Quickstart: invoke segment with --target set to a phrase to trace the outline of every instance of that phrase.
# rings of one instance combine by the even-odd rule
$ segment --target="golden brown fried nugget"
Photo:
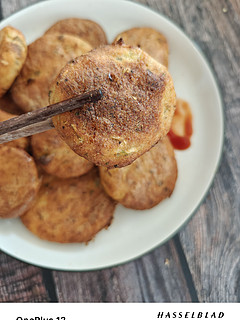
[[[16,80],[12,88],[12,96],[14,100],[21,108],[25,112],[31,111],[48,105],[48,96],[50,83],[53,81],[60,71],[63,66],[70,60],[92,49],[91,46],[87,43],[79,38],[72,35],[48,34],[50,35],[45,35],[29,45],[27,58],[23,68],[19,76]]]
[[[177,165],[174,153],[174,150],[167,136],[160,141],[149,151],[140,157],[130,165],[124,168],[108,169],[104,167],[100,167],[100,178],[105,190],[111,197],[126,207],[140,210],[152,208],[164,199],[172,194],[177,177]]]
[[[20,148],[23,149],[27,150],[27,149],[29,145],[29,139],[25,137],[24,137],[5,143],[4,144],[4,145],[8,145],[10,147]],[[18,116],[6,112],[2,110],[0,110],[0,122],[10,119],[16,116]]]
[[[54,175],[60,178],[67,178],[76,177],[85,174],[93,168],[93,164],[76,154],[61,138],[55,129],[51,130],[37,134],[31,137],[31,144],[34,156],[36,160],[47,173]]]
[[[0,109],[11,114],[18,115],[22,113],[21,109],[18,106],[13,100],[11,96],[11,94],[9,90],[4,96],[0,98]]]
[[[51,27],[46,31],[46,34],[52,33],[71,34],[77,36],[90,43],[93,48],[95,48],[101,45],[107,44],[107,40],[106,35],[104,31],[100,25],[93,21],[84,19],[74,18],[71,18],[67,19],[61,20],[57,22]]]
[[[124,42],[129,45],[136,46],[140,48],[146,52],[160,63],[167,67],[168,67],[168,45],[167,40],[163,34],[156,30],[152,28],[144,27],[138,28],[133,28],[121,33],[115,38],[114,42],[122,38]]]
[[[166,135],[170,127],[175,108],[176,98],[173,83],[170,75],[166,68],[140,49],[124,45],[117,44],[98,48],[82,56],[75,59],[64,67],[51,87],[50,102],[55,103],[94,89],[101,88],[103,92],[103,98],[95,103],[85,104],[82,108],[53,117],[53,124],[62,137],[75,152],[99,166],[114,167],[122,167],[129,164],[149,149],[161,138]]]
[[[18,30],[10,26],[7,26],[0,31],[0,98],[4,95],[11,86],[15,79],[18,75],[25,61],[27,53],[27,45],[24,37],[22,33]]]
[[[6,146],[0,146],[0,218],[13,218],[22,215],[31,205],[38,191],[40,183],[38,176],[36,165],[32,157],[23,150]]]
[[[87,174],[78,178],[64,179],[53,178],[43,183],[34,206],[21,217],[23,223],[29,230],[39,237],[46,240],[63,243],[80,242],[89,242],[100,230],[109,226],[112,220],[116,203],[104,191],[101,185],[97,170],[93,169]]]

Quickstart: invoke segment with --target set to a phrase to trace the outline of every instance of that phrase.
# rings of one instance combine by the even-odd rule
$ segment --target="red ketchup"
[[[186,101],[179,99],[177,99],[177,101],[175,113],[172,122],[171,128],[169,132],[168,131],[168,136],[174,148],[180,150],[184,150],[190,147],[191,143],[190,139],[192,135],[193,131],[192,126],[192,115],[191,110],[189,105]]]

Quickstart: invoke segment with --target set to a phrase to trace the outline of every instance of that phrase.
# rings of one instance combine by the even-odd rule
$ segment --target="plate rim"
[[[123,3],[124,2],[136,7],[141,7],[159,16],[173,26],[189,41],[196,52],[200,55],[208,70],[215,88],[221,112],[220,117],[220,127],[221,135],[219,138],[219,148],[217,156],[214,171],[212,171],[208,184],[204,187],[205,191],[201,198],[197,202],[197,204],[180,225],[165,238],[147,250],[126,260],[122,260],[119,262],[101,266],[85,268],[77,267],[68,268],[64,267],[53,267],[46,264],[48,263],[35,263],[31,261],[11,253],[4,249],[2,249],[0,244],[0,250],[6,254],[22,262],[35,266],[60,271],[74,271],[78,272],[102,270],[126,264],[142,257],[150,253],[167,242],[183,229],[193,217],[205,199],[211,188],[215,179],[217,171],[219,170],[223,155],[225,135],[225,121],[226,121],[223,97],[220,88],[218,79],[213,68],[199,45],[188,36],[180,26],[178,26],[176,22],[165,16],[161,13],[143,4],[122,0],[115,0],[115,2]],[[14,13],[0,22],[1,26],[10,20],[22,15],[33,8],[44,7],[51,2],[51,6],[54,3],[67,3],[67,0],[52,0],[48,2],[45,1],[32,4]],[[72,2],[79,3],[77,0],[69,0]],[[110,0],[104,0],[104,2],[110,2]]]

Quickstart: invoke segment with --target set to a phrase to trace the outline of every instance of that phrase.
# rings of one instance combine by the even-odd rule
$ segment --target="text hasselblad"
[[[158,319],[181,319],[179,318],[186,319],[220,319],[224,318],[224,313],[222,312],[159,312],[157,316]]]

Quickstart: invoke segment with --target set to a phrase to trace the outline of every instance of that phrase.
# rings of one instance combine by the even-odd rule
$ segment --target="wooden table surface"
[[[153,251],[134,261],[123,265],[103,270],[87,272],[68,272],[54,271],[29,265],[0,252],[0,302],[121,302],[240,302],[240,128],[240,88],[239,83],[240,75],[239,71],[240,35],[240,0],[138,0],[139,3],[144,4],[168,17],[178,25],[201,49],[207,58],[214,72],[222,94],[225,112],[225,142],[221,164],[208,194],[192,219],[175,237]],[[4,18],[29,5],[40,1],[34,0],[0,0],[0,17]]]

